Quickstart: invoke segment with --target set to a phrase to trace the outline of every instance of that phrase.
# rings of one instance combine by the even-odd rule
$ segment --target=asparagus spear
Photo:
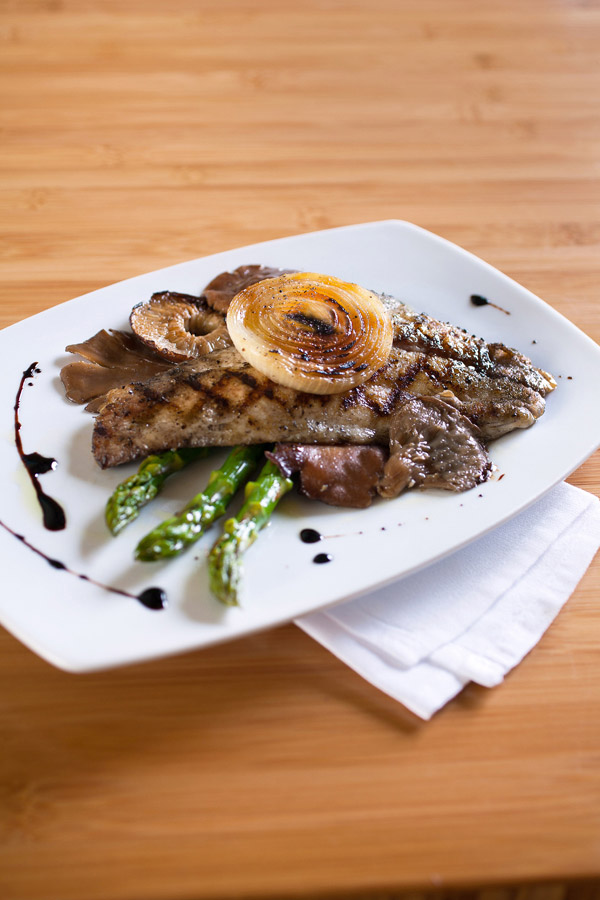
[[[119,484],[107,502],[105,510],[105,520],[113,535],[117,535],[123,528],[137,517],[142,507],[152,500],[161,490],[166,479],[192,462],[206,456],[208,452],[208,448],[184,448],[174,451],[167,451],[158,455],[151,455],[140,465],[138,472]]]
[[[209,579],[212,592],[224,605],[237,606],[243,571],[242,555],[256,539],[260,530],[267,524],[272,513],[281,499],[291,488],[293,484],[292,480],[282,475],[278,466],[269,460],[264,466],[255,482],[249,482],[246,488],[246,497],[245,502],[237,517],[228,519],[224,524],[223,533],[212,548],[208,558]]]
[[[195,496],[179,514],[164,521],[140,541],[135,551],[135,557],[142,561],[152,561],[175,556],[188,546],[200,538],[208,526],[224,513],[228,504],[240,486],[255,468],[264,449],[264,446],[246,446],[240,445],[233,448],[220,468],[212,472],[206,489]]]

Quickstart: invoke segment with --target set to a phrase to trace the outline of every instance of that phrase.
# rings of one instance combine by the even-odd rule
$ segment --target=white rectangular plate
[[[51,566],[5,530],[0,528],[3,576],[0,621],[19,639],[44,658],[67,671],[86,671],[140,661],[206,646],[270,627],[394,581],[447,555],[518,513],[576,468],[600,444],[600,406],[596,394],[600,371],[600,348],[536,296],[470,253],[407,222],[385,221],[286,238],[221,253],[137,277],[85,295],[8,328],[0,333],[4,376],[0,390],[2,495],[0,520],[40,550],[77,572],[135,594],[154,584],[167,590],[169,608],[153,613],[132,599],[111,593]],[[408,493],[393,501],[377,501],[366,511],[340,511],[290,494],[283,500],[270,525],[247,554],[242,606],[226,610],[209,595],[205,557],[219,531],[217,524],[185,556],[167,563],[135,563],[131,554],[139,538],[202,489],[209,471],[223,459],[223,452],[171,479],[164,491],[117,539],[109,536],[103,521],[104,503],[118,482],[136,470],[134,465],[101,472],[90,454],[92,416],[65,400],[59,378],[66,344],[87,338],[101,328],[126,328],[131,306],[165,289],[196,294],[218,273],[247,262],[331,274],[398,297],[417,310],[465,328],[471,333],[515,347],[557,378],[559,388],[548,397],[546,414],[530,429],[513,433],[490,445],[497,475],[481,487],[460,495],[432,491]],[[34,360],[42,371],[24,390],[21,404],[22,438],[25,452],[35,451],[57,458],[58,467],[40,478],[43,486],[66,510],[68,525],[61,533],[44,530],[39,509],[14,445],[13,406],[20,376]],[[298,532],[309,526],[328,536],[320,545],[302,544]],[[480,294],[509,312],[469,303],[471,294]],[[314,565],[312,560],[318,550],[331,554],[330,564]]]

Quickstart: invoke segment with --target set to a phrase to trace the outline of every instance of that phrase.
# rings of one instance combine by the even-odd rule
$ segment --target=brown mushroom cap
[[[175,292],[166,291],[153,294],[149,300],[136,305],[130,314],[130,323],[133,331],[144,343],[161,356],[173,362],[178,362],[193,358],[230,346],[231,342],[223,315],[211,309],[203,298]]]
[[[222,272],[212,279],[202,292],[202,298],[212,309],[225,314],[232,298],[240,291],[263,280],[283,274],[290,273],[295,270],[276,268],[253,264],[254,265],[241,265],[232,271]]]

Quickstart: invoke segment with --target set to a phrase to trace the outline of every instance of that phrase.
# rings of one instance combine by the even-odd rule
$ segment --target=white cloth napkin
[[[296,624],[379,689],[398,700],[419,717],[427,720],[471,681],[487,687],[495,686],[534,647],[574,590],[600,546],[600,500],[588,493],[563,482],[517,517],[453,555],[397,583],[363,597],[298,619]]]

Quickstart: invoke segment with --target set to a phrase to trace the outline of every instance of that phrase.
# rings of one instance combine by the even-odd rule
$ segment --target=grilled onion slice
[[[227,314],[227,325],[232,341],[242,356],[258,370],[276,382],[294,389],[317,394],[330,394],[344,391],[368,380],[387,360],[392,346],[393,334],[392,324],[379,297],[366,289],[330,276],[311,273],[293,273],[265,280],[244,289],[232,299]]]

